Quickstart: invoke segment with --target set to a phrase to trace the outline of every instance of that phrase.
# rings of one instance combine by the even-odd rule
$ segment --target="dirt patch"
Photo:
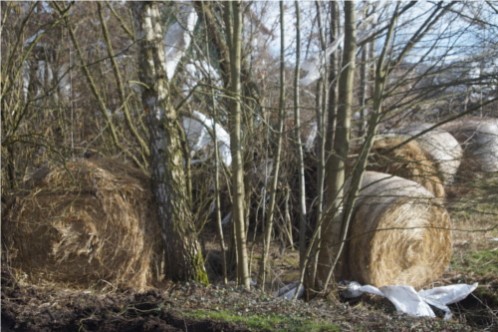
[[[2,331],[207,331],[301,331],[294,325],[301,320],[332,323],[341,331],[364,331],[373,330],[396,331],[477,331],[481,328],[470,324],[470,308],[465,312],[456,310],[453,321],[443,321],[441,317],[434,319],[413,318],[397,314],[391,303],[385,299],[369,296],[347,302],[316,299],[309,302],[283,300],[257,290],[249,292],[243,290],[234,284],[205,286],[190,283],[178,284],[169,283],[157,288],[142,292],[124,289],[107,292],[91,290],[75,290],[53,285],[38,286],[17,284],[6,271],[2,271]],[[227,311],[238,317],[259,317],[263,320],[270,315],[285,317],[290,322],[282,322],[269,328],[250,327],[245,323],[230,322],[211,318],[211,314]],[[192,313],[201,318],[192,318]]]
[[[103,293],[87,290],[62,289],[55,286],[51,287],[20,286],[12,283],[11,278],[6,272],[2,272],[2,331],[187,331],[219,331],[223,330],[238,331],[247,331],[247,328],[240,328],[231,324],[225,324],[208,320],[194,320],[183,317],[180,311],[176,310],[177,304],[169,300],[155,288],[145,292],[135,292],[131,290],[123,290],[115,292]]]

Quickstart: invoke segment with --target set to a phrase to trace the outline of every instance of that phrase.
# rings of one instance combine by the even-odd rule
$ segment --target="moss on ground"
[[[220,311],[194,310],[183,314],[190,319],[208,319],[226,323],[241,324],[248,327],[249,330],[264,331],[278,331],[301,332],[329,332],[340,331],[340,329],[337,325],[323,321],[292,317],[279,314],[275,314],[271,313],[267,314],[250,314],[224,310]]]
[[[473,251],[462,254],[458,256],[454,256],[452,263],[452,269],[457,271],[470,277],[471,276],[483,278],[484,277],[498,277],[498,242],[497,244],[497,248]]]

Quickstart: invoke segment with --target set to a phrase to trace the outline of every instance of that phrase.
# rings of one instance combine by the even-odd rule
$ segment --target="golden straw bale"
[[[354,209],[345,256],[347,260],[345,265],[344,278],[376,286],[393,285],[410,285],[414,287],[421,287],[440,277],[449,264],[452,246],[449,215],[446,210],[432,194],[419,184],[409,180],[387,174],[366,171]]]
[[[448,132],[439,128],[435,128],[419,136],[415,139],[421,148],[428,153],[431,158],[435,163],[440,177],[445,185],[453,183],[455,177],[461,162],[463,151],[458,141]],[[434,126],[433,124],[421,123],[417,123],[398,130],[397,133],[408,135],[412,137],[417,135]]]
[[[42,280],[65,283],[79,287],[87,287],[103,285],[110,283],[116,286],[124,286],[144,288],[156,279],[158,273],[155,268],[160,262],[161,241],[153,207],[147,177],[138,171],[115,160],[88,160],[84,159],[71,161],[62,166],[46,168],[32,177],[30,186],[24,194],[17,197],[6,218],[2,221],[3,239],[7,249],[7,256],[12,268],[18,269],[27,275],[31,282]]]
[[[437,197],[440,198],[445,198],[445,190],[442,181],[438,175],[437,167],[428,153],[423,150],[417,142],[413,140],[400,146],[398,146],[409,138],[406,136],[395,135],[397,136],[380,136],[375,140],[369,157],[367,169],[369,170],[387,173],[415,181],[425,187]]]
[[[466,117],[443,124],[441,128],[451,133],[460,143],[464,151],[464,155],[462,163],[463,170],[489,172],[498,172],[498,118],[493,118]]]

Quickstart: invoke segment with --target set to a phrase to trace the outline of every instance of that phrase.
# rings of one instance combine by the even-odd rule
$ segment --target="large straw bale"
[[[464,151],[464,155],[462,165],[466,170],[488,172],[498,172],[498,119],[492,118],[466,117],[443,124],[442,129],[446,130],[452,134],[460,143]]]
[[[376,171],[391,174],[415,181],[425,187],[437,197],[440,198],[445,198],[445,190],[442,181],[438,175],[437,166],[428,153],[423,150],[417,141],[413,140],[403,144],[408,138],[407,136],[397,135],[391,136],[387,135],[377,137],[374,142],[369,159],[368,166],[368,170]]]
[[[30,186],[25,194],[18,197],[3,222],[2,235],[7,247],[7,254],[10,265],[28,276],[32,283],[40,279],[52,282],[61,282],[80,287],[89,287],[110,283],[116,286],[143,288],[150,284],[158,274],[155,268],[159,262],[161,241],[152,203],[147,177],[138,171],[115,160],[91,160],[83,159],[69,162],[63,166],[45,168],[35,173],[29,182]]]
[[[345,278],[377,286],[390,285],[410,285],[414,287],[421,287],[441,276],[449,263],[451,255],[451,242],[450,219],[446,210],[430,192],[415,182],[387,174],[367,171],[364,175],[359,196],[355,204],[346,253]]]
[[[459,142],[448,132],[439,128],[435,128],[419,136],[415,139],[421,148],[430,155],[431,159],[434,160],[440,177],[445,185],[453,183],[455,177],[461,162],[463,152]],[[422,123],[418,123],[403,128],[397,131],[398,133],[412,136],[416,136],[432,127],[432,124]]]

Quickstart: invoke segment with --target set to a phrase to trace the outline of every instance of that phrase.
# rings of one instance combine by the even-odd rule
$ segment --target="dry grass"
[[[380,136],[375,141],[372,149],[367,168],[369,170],[391,174],[417,182],[433,193],[436,197],[441,198],[445,197],[445,191],[442,180],[438,177],[438,168],[428,153],[424,151],[416,141],[411,141],[398,147],[401,144],[406,140],[407,136]]]
[[[157,274],[155,268],[160,260],[156,255],[160,240],[149,188],[145,187],[148,182],[140,172],[112,160],[74,160],[63,166],[51,167],[36,173],[25,192],[17,196],[2,225],[4,243],[7,249],[6,256],[13,270],[25,275],[28,282],[36,282],[40,280],[67,283],[77,287],[93,287],[100,283],[110,283],[116,286],[131,286],[142,289],[151,283]]]
[[[461,260],[465,260],[468,256],[478,252],[482,252],[489,251],[494,253],[498,260],[498,206],[496,202],[498,201],[498,174],[488,174],[485,177],[475,173],[473,178],[461,179],[450,188],[453,197],[447,201],[448,209],[452,216],[453,228],[453,239],[455,251],[454,260],[455,264],[459,265]],[[476,273],[480,269],[476,269]]]
[[[415,140],[424,151],[427,152],[436,165],[438,170],[438,174],[445,185],[453,183],[455,177],[461,162],[462,154],[462,149],[458,141],[449,133],[441,129],[436,128],[416,138]],[[432,124],[417,124],[400,129],[398,132],[401,134],[405,134],[411,136],[415,136],[432,127]]]

